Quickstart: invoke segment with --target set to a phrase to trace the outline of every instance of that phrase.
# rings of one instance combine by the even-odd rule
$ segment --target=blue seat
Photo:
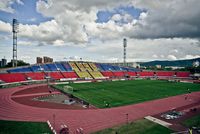
[[[47,65],[51,72],[52,71],[58,71],[58,70],[55,64],[46,64],[46,67]]]
[[[112,65],[108,64],[100,64],[103,69],[103,70],[108,71],[114,71],[115,70]]]
[[[51,71],[49,67],[45,64],[41,64],[43,65],[40,65],[42,70],[45,71]]]
[[[70,63],[65,62],[67,63],[62,63],[63,67],[68,71],[73,71],[70,65],[68,64]]]
[[[58,70],[63,71],[67,71],[63,66],[61,63],[56,63],[56,65],[58,69]]]
[[[42,71],[39,65],[32,65],[31,68],[32,71],[35,72],[41,72]]]
[[[103,67],[102,68],[101,64],[97,63],[95,64],[97,68],[101,71],[105,71]]]
[[[32,72],[31,68],[29,67],[18,67],[20,68],[10,69],[6,71],[10,73],[14,73],[23,72],[21,73],[26,72]]]
[[[140,69],[136,68],[127,68],[129,72],[137,72],[142,71]]]
[[[127,71],[129,70],[125,67],[120,67],[121,71]]]
[[[111,66],[113,67],[115,71],[121,71],[120,67],[118,66]]]

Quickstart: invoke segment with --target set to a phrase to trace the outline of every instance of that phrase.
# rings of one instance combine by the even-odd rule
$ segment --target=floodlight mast
[[[12,66],[15,67],[17,66],[17,39],[18,27],[19,25],[17,19],[13,19],[12,29],[13,35],[13,53]]]
[[[123,60],[124,60],[123,63],[125,67],[126,65],[126,51],[127,43],[127,39],[125,37],[123,40],[123,49],[124,47]]]

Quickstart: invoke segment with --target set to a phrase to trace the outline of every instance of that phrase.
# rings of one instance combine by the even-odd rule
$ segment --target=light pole
[[[123,40],[123,46],[124,50],[123,57],[123,62],[124,66],[128,66],[126,64],[126,51],[127,43],[127,39],[125,37]]]
[[[19,24],[17,20],[18,19],[13,19],[12,29],[13,35],[13,53],[12,66],[15,67],[17,66],[17,36]]]

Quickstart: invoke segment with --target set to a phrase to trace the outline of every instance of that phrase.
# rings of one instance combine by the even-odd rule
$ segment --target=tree
[[[25,62],[21,60],[18,60],[17,65],[18,66],[26,66],[31,64]],[[12,62],[8,62],[6,66],[7,67],[12,67]]]

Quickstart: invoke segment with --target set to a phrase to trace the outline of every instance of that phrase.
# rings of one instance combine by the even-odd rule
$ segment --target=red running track
[[[3,120],[31,121],[39,121],[44,122],[48,120],[53,124],[53,114],[55,114],[55,120],[56,124],[55,127],[58,132],[61,124],[66,124],[69,128],[71,133],[75,133],[76,129],[82,127],[85,133],[89,133],[97,131],[106,128],[121,124],[126,122],[126,115],[128,112],[128,117],[129,121],[131,121],[142,118],[148,115],[153,115],[161,113],[167,111],[171,109],[185,106],[200,102],[200,92],[190,93],[187,100],[185,100],[185,95],[181,95],[147,102],[131,105],[114,108],[106,109],[99,109],[77,110],[54,109],[34,107],[17,103],[11,99],[11,95],[18,91],[24,90],[27,88],[37,87],[40,85],[31,85],[27,86],[5,89],[0,89],[0,119]]]

